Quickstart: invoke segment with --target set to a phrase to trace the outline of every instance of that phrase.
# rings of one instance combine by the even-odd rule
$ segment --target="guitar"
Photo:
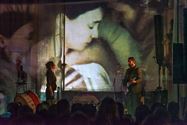
[[[132,87],[133,87],[132,81],[133,81],[137,78],[134,78],[130,80],[126,83],[125,90],[124,91],[126,95],[132,91]]]
[[[125,89],[125,93],[126,95],[130,93],[141,93],[142,89],[142,84],[141,83],[135,84],[134,84],[131,82],[137,79],[135,78],[134,78],[130,80],[126,83]]]

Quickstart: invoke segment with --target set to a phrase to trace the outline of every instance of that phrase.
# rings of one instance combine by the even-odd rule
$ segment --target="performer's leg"
[[[128,114],[133,115],[134,114],[133,109],[133,94],[129,93],[127,96],[127,100],[126,105],[127,103]]]
[[[46,90],[46,100],[49,105],[55,104],[54,103],[54,95],[52,91],[54,91],[50,88],[52,87],[47,87]]]
[[[127,98],[127,105],[128,113],[133,116],[134,116],[136,108],[139,104],[140,100],[139,102],[139,95],[131,93],[130,93]]]

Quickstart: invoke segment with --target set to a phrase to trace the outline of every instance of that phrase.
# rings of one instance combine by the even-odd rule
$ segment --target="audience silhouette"
[[[59,100],[56,104],[52,104],[52,105],[47,102],[41,102],[36,108],[35,114],[32,109],[28,106],[17,103],[12,102],[7,105],[7,111],[11,116],[7,117],[0,116],[0,125],[57,125],[186,125],[187,123],[186,119],[179,119],[179,107],[178,103],[174,102],[169,102],[167,107],[161,104],[156,102],[150,107],[144,104],[139,104],[136,108],[135,114],[127,114],[124,112],[125,108],[121,102],[116,102],[113,98],[109,97],[105,97],[104,99],[100,101],[99,105],[83,103],[75,103],[71,104],[68,99],[63,99]]]

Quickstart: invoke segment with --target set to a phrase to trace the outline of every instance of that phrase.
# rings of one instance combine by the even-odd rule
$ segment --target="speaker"
[[[183,49],[183,44],[181,43],[173,43],[173,83],[179,84],[180,83],[184,83],[185,80],[183,79],[185,78],[184,75],[184,58],[183,54],[184,56],[183,52],[184,54]]]
[[[158,91],[160,90],[156,91],[150,91],[145,93],[145,103],[146,105],[151,106],[155,103],[162,103],[163,105],[167,105],[168,101],[168,91],[166,90]]]
[[[183,23],[184,21],[183,25],[184,23],[183,29],[183,31],[184,35],[183,33],[184,37],[183,36],[184,40],[184,75],[187,76],[187,8],[184,8],[183,11]],[[187,84],[187,77],[185,77],[185,81]]]
[[[155,35],[155,45],[156,59],[158,64],[161,65],[163,64],[164,53],[163,40],[163,17],[160,15],[155,15],[154,18]]]

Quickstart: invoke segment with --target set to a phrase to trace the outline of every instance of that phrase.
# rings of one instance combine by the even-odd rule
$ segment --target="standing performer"
[[[56,83],[56,78],[55,73],[56,67],[53,61],[50,61],[46,63],[47,72],[46,73],[47,81],[46,96],[46,101],[50,104],[52,104],[54,100],[54,91],[55,91],[57,86]]]
[[[141,97],[143,92],[142,75],[142,71],[141,73],[140,67],[139,69],[136,65],[136,61],[134,57],[129,57],[128,59],[128,63],[129,67],[126,71],[126,73],[124,79],[123,84],[125,87],[125,92],[127,96],[127,100],[124,101],[127,101],[126,104],[128,111],[130,114],[134,114],[135,110],[135,109],[140,102]]]

